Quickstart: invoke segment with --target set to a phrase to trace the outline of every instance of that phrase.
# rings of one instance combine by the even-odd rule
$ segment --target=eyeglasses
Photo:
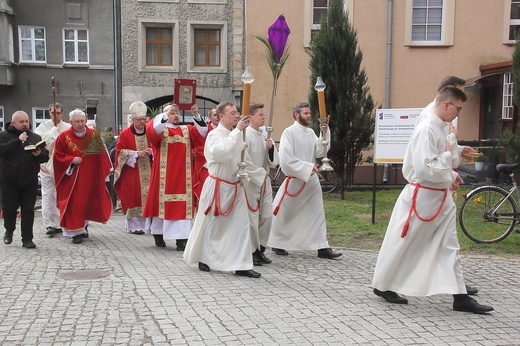
[[[234,111],[230,112],[223,113],[229,115],[236,116],[240,114],[238,111]]]
[[[459,113],[462,109],[462,107],[460,107],[449,101],[447,101],[447,103],[452,105],[457,108],[457,109]]]
[[[140,122],[146,122],[147,119],[145,118],[133,118],[133,120]]]

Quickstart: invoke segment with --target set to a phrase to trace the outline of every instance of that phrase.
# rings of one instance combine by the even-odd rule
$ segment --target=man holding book
[[[40,169],[40,164],[49,161],[49,152],[43,147],[34,147],[34,150],[24,150],[41,141],[41,137],[30,131],[29,117],[24,111],[17,111],[12,116],[11,123],[6,126],[6,130],[0,132],[0,192],[2,196],[4,225],[5,229],[4,242],[7,246],[13,242],[13,235],[16,225],[17,211],[20,207],[21,215],[21,224],[22,246],[26,248],[37,248],[33,241],[34,208],[36,200],[38,185],[38,173]]]

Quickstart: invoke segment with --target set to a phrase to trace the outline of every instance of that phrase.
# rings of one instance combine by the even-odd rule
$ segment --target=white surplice
[[[229,131],[220,123],[217,128],[208,133],[205,144],[204,151],[210,176],[206,180],[202,190],[200,203],[184,253],[184,260],[189,264],[200,262],[207,264],[212,269],[223,271],[249,270],[253,268],[249,219],[249,213],[246,201],[244,188],[233,175],[237,170],[245,144],[242,138],[242,132],[237,129]],[[216,206],[224,215],[215,216]]]
[[[317,137],[313,130],[294,121],[294,124],[285,129],[282,134],[279,147],[279,157],[281,169],[287,177],[278,190],[273,203],[274,211],[278,213],[273,216],[273,223],[268,243],[270,247],[292,250],[315,250],[329,247],[326,235],[326,226],[322,192],[318,176],[313,171],[316,159],[323,156],[323,147],[321,139]],[[326,140],[331,136],[328,130]]]
[[[412,135],[405,154],[402,172],[409,183],[402,191],[395,205],[378,258],[375,268],[372,286],[382,291],[390,290],[399,293],[412,296],[428,296],[438,294],[465,294],[466,292],[459,255],[459,246],[456,230],[456,206],[451,197],[449,189],[458,175],[453,169],[453,162],[458,160],[458,149],[454,135],[445,136],[445,127],[449,125],[430,112],[427,118],[420,122]],[[416,188],[415,184],[436,189],[418,188],[416,200],[416,212],[412,214],[406,236],[402,237],[402,232],[412,206],[413,195]],[[445,149],[447,137],[453,146],[453,154]],[[432,218],[439,213],[433,220],[428,222],[419,220]]]
[[[52,119],[50,119],[38,125],[35,131],[35,133],[41,136],[46,143],[46,148],[49,152],[49,160],[45,163],[40,164],[40,172],[42,201],[42,211],[43,223],[45,227],[61,228],[60,223],[60,212],[56,204],[56,190],[53,165],[53,156],[55,143],[57,138],[60,133],[70,128],[71,124],[67,122],[60,121],[56,127]]]
[[[252,234],[252,250],[253,252],[261,246],[266,246],[270,235],[272,223],[273,203],[271,180],[267,173],[266,169],[270,167],[275,168],[279,163],[278,152],[273,144],[273,160],[269,159],[266,144],[266,132],[247,127],[246,132],[247,154],[246,159],[248,172],[250,175],[250,182],[247,190],[248,206],[250,210],[250,223]],[[262,190],[263,194],[262,198],[260,198]],[[258,206],[259,202],[262,205]]]

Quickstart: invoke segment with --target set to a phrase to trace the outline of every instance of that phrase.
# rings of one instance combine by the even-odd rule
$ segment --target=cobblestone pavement
[[[267,250],[274,263],[255,268],[263,274],[261,279],[238,277],[231,273],[214,271],[207,273],[185,264],[173,241],[167,241],[168,248],[156,248],[152,236],[131,235],[124,232],[124,219],[122,213],[115,213],[107,224],[92,223],[89,229],[92,236],[82,244],[75,245],[63,237],[47,238],[39,215],[35,223],[35,250],[22,248],[18,229],[12,245],[1,244],[0,337],[0,345],[308,345],[516,345],[520,344],[520,258],[463,257],[466,281],[480,289],[478,301],[494,306],[496,311],[489,315],[477,315],[452,311],[450,295],[424,298],[409,297],[409,305],[391,305],[374,295],[370,287],[377,252],[343,249],[344,255],[338,260],[317,259],[315,252],[294,252],[287,256],[277,256]]]

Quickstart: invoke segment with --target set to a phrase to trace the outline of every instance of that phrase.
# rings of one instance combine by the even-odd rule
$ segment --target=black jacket
[[[49,153],[47,149],[43,148],[39,156],[35,156],[29,151],[24,150],[24,146],[31,144],[35,144],[41,141],[41,137],[33,132],[28,131],[28,138],[23,144],[19,139],[21,132],[9,123],[6,125],[7,131],[0,131],[0,183],[15,183],[23,186],[37,181],[41,163],[49,161]]]

